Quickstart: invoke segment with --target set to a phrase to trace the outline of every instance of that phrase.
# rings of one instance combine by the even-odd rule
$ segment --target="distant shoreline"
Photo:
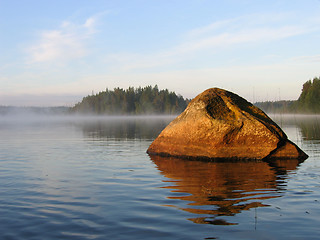
[[[186,99],[182,96],[166,89],[160,91],[157,85],[153,86],[149,86],[136,88],[130,86],[128,89],[116,88],[112,90],[107,89],[104,91],[84,97],[81,101],[71,107],[63,106],[52,106],[48,107],[32,106],[0,106],[0,115],[23,113],[40,114],[70,114],[118,116],[169,115],[177,115],[184,111],[192,99]],[[320,79],[316,77],[308,81],[303,84],[302,92],[297,100],[261,101],[252,104],[269,114],[295,114],[314,115],[320,114]]]
[[[29,115],[40,116],[78,116],[85,117],[95,117],[102,118],[106,117],[117,118],[125,117],[136,118],[142,118],[149,117],[147,118],[169,117],[176,117],[181,113],[169,114],[159,114],[154,113],[136,114],[111,114],[85,113],[73,112],[71,111],[72,107],[58,106],[48,107],[28,106],[24,107],[16,106],[0,106],[0,117],[7,116],[25,116]],[[292,117],[320,116],[320,113],[316,113],[308,112],[304,113],[302,112],[298,112],[280,111],[282,110],[274,111],[266,111],[265,109],[261,108],[269,117],[276,116],[294,116]],[[253,105],[257,106],[256,104]]]
[[[70,107],[60,106],[45,107],[31,106],[0,106],[0,116],[2,115],[6,115],[11,114],[9,115],[16,114],[68,114],[70,111]]]

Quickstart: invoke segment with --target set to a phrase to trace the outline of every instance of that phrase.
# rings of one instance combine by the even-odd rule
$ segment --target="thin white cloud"
[[[297,62],[307,63],[314,62],[320,62],[320,55],[314,55],[312,56],[301,56],[293,58],[292,61]]]
[[[193,39],[187,41],[177,46],[172,50],[172,54],[188,53],[196,51],[210,49],[214,49],[218,50],[233,45],[251,43],[262,43],[279,40],[286,38],[300,35],[320,29],[318,27],[301,25],[268,26],[254,27],[246,27],[245,24],[237,29],[235,29],[231,26],[227,26],[228,23],[232,25],[234,21],[227,21],[215,23],[200,29],[192,30]],[[224,26],[227,29],[217,29],[218,25]],[[212,31],[209,35],[209,30],[213,30],[213,29],[218,31]],[[205,37],[200,36],[207,32]],[[200,34],[196,36],[195,33]]]
[[[184,40],[179,44],[170,48],[148,54],[130,53],[117,53],[107,56],[110,62],[116,63],[123,70],[128,70],[148,68],[153,68],[159,66],[166,66],[192,58],[197,54],[205,51],[216,54],[232,47],[241,47],[244,45],[251,46],[252,44],[259,45],[274,41],[278,41],[289,38],[306,34],[317,31],[319,31],[319,20],[300,22],[293,22],[294,14],[288,13],[278,14],[256,14],[221,20],[198,28],[192,29],[184,35]]]
[[[76,24],[69,21],[64,21],[57,29],[49,30],[45,30],[41,31],[39,35],[39,39],[27,49],[29,56],[28,63],[36,63],[56,61],[60,61],[64,62],[73,59],[80,58],[86,55],[88,51],[86,45],[87,39],[91,37],[94,32],[95,34],[95,29],[96,17],[90,17],[82,24]]]
[[[88,29],[93,29],[95,25],[96,21],[97,20],[93,17],[89,17],[91,18],[88,18],[85,22],[83,26],[87,28]]]
[[[218,30],[227,26],[230,26],[230,24],[233,24],[237,21],[234,19],[227,19],[225,20],[217,21],[210,24],[193,29],[189,31],[186,35],[187,36],[191,38],[197,37],[211,32],[217,30]]]
[[[285,25],[287,22],[292,24],[293,20],[296,16],[294,13],[288,13],[257,13],[240,16],[228,19],[221,20],[190,30],[186,35],[187,37],[192,38],[200,38],[206,35],[214,35],[225,32],[236,32],[242,29],[254,29],[265,28],[269,26],[274,26]]]

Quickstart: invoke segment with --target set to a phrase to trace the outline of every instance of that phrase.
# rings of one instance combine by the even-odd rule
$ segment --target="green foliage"
[[[297,101],[291,101],[259,102],[255,103],[256,106],[267,112],[282,113],[320,113],[320,79],[316,77],[312,80],[308,81],[303,84],[302,91]]]
[[[131,115],[148,114],[177,114],[182,112],[186,107],[189,101],[181,96],[169,91],[168,89],[163,90],[159,90],[157,85],[153,87],[149,86],[136,88],[130,87],[125,90],[121,88],[115,88],[112,90],[107,89],[104,91],[85,97],[70,110],[73,112],[86,113],[105,114],[118,115],[127,114]]]
[[[312,80],[310,80],[303,84],[302,92],[299,98],[296,103],[296,108],[299,112],[310,113],[320,113],[320,79],[316,77],[311,81]]]

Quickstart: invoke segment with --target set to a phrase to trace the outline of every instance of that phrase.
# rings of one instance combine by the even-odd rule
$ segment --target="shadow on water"
[[[232,223],[222,218],[226,216],[233,216],[243,211],[253,208],[264,207],[269,205],[264,204],[262,200],[281,197],[286,189],[286,180],[288,171],[296,169],[299,163],[295,160],[280,160],[269,163],[261,161],[237,162],[213,162],[193,161],[168,157],[150,156],[153,161],[162,175],[169,179],[166,183],[173,183],[163,188],[172,189],[171,193],[184,193],[184,196],[169,196],[168,199],[177,199],[188,202],[186,207],[172,206],[194,214],[207,215],[188,219],[195,223],[202,224],[227,225],[234,225],[239,223]]]

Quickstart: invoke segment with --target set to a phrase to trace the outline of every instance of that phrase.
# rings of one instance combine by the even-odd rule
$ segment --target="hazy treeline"
[[[130,86],[128,89],[116,88],[112,90],[107,89],[94,95],[94,94],[85,97],[71,109],[71,112],[82,113],[109,114],[120,114],[118,115],[126,114],[130,115],[145,114],[177,114],[182,112],[186,107],[189,101],[188,99],[184,99],[182,96],[170,91],[167,89],[163,90],[159,90],[157,84],[154,87],[150,86],[135,88]]]
[[[272,101],[258,102],[254,103],[254,105],[266,112],[273,113],[292,113],[296,112],[295,108],[296,100],[282,100],[280,101]]]
[[[278,101],[270,102],[272,101],[263,102],[259,102],[255,103],[256,106],[267,112],[284,113],[320,113],[320,78],[316,77],[308,81],[303,84],[302,91],[298,99],[291,101]]]
[[[0,116],[11,114],[59,114],[73,113],[90,114],[123,115],[163,114],[179,114],[185,109],[190,101],[175,93],[167,89],[163,90],[159,90],[157,84],[154,87],[150,86],[135,88],[130,86],[128,89],[116,88],[112,90],[107,89],[104,91],[84,97],[81,102],[77,103],[74,107],[26,107],[0,106]],[[316,77],[304,83],[302,88],[302,92],[297,100],[256,102],[254,105],[269,113],[320,113],[320,78]]]
[[[45,115],[52,115],[65,114],[69,113],[70,109],[69,107],[59,106],[61,107],[27,107],[9,106],[0,106],[0,116],[6,115],[29,114],[33,114],[40,115],[38,114]]]

